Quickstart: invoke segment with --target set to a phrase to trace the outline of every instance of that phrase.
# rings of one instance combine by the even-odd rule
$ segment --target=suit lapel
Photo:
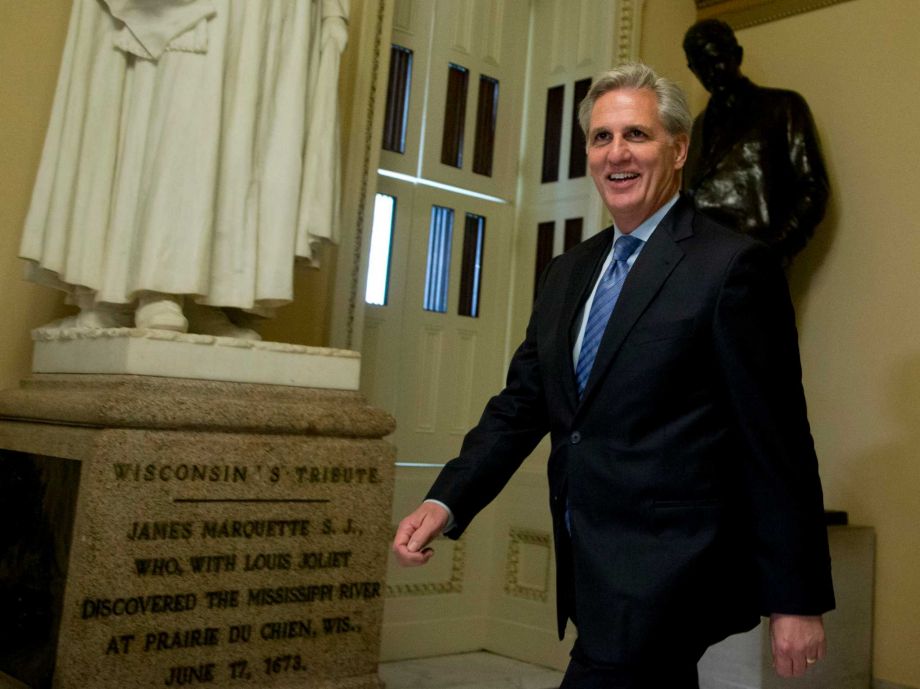
[[[630,331],[685,254],[676,241],[692,234],[691,224],[692,210],[689,203],[682,198],[665,217],[651,237],[628,274],[610,320],[601,341],[582,400],[582,407],[606,375],[607,371]]]

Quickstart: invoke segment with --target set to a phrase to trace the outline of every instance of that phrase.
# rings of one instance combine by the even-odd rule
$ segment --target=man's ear
[[[687,159],[689,144],[689,135],[681,133],[673,137],[673,141],[675,148],[675,169],[682,169]]]

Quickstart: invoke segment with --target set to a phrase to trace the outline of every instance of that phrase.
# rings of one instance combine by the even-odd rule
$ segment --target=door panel
[[[502,382],[504,326],[503,318],[509,285],[508,265],[511,239],[509,206],[420,186],[415,191],[402,326],[403,365],[400,374],[397,418],[400,424],[394,437],[400,461],[443,462],[456,454],[464,433],[475,421],[490,393],[496,392]],[[432,211],[433,206],[453,209],[453,225],[450,241],[446,313],[424,309],[426,278],[428,272]],[[485,218],[485,236],[479,293],[479,314],[476,318],[458,315],[465,220],[467,212]]]

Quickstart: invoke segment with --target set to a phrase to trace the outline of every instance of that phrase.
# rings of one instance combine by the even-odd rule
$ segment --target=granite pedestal
[[[382,438],[394,430],[392,417],[371,407],[354,391],[132,375],[36,374],[0,398],[0,684],[38,689],[133,689],[176,686],[380,689],[377,669],[393,479],[394,450]]]

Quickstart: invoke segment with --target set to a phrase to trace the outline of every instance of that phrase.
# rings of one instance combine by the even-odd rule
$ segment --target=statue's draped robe
[[[337,82],[340,55],[346,40],[347,0],[75,0],[47,137],[20,248],[31,279],[69,290],[89,290],[97,302],[129,304],[141,290],[192,296],[198,303],[263,312],[291,301],[294,256],[311,260],[318,241],[336,240],[338,207]]]

